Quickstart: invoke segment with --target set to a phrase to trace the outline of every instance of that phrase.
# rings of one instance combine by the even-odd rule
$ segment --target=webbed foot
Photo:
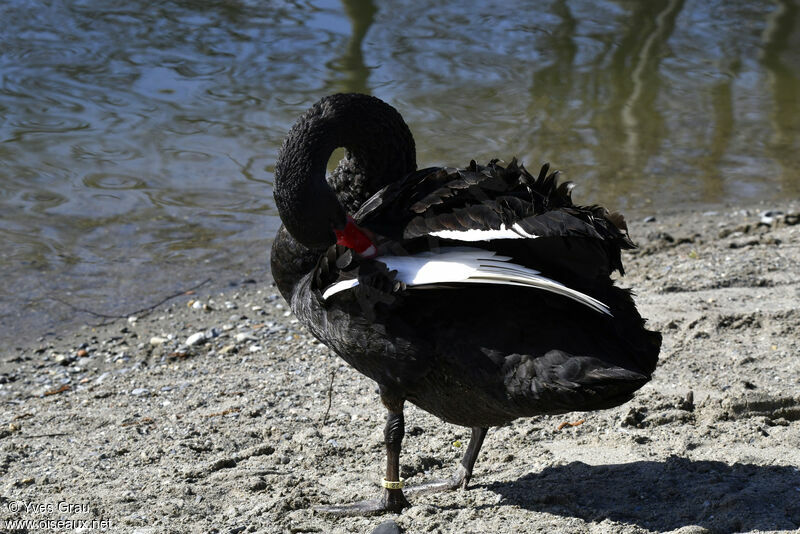
[[[407,488],[407,494],[412,495],[427,494],[452,490],[460,488],[467,489],[468,483],[470,479],[470,474],[463,465],[459,465],[454,474],[446,479],[436,480]]]
[[[385,513],[399,513],[405,508],[410,506],[401,489],[395,490],[384,489],[382,498],[360,501],[350,504],[313,507],[315,511],[325,514],[340,516],[362,516],[377,515]]]

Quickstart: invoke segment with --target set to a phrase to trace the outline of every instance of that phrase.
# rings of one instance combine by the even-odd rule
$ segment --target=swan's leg
[[[400,482],[399,471],[399,459],[404,432],[403,397],[392,393],[382,386],[381,391],[381,399],[388,411],[384,434],[387,460],[385,481],[392,482]],[[336,515],[369,515],[390,512],[399,512],[403,509],[410,506],[403,493],[401,482],[396,489],[384,488],[381,497],[377,499],[357,502],[353,504],[316,507],[316,511]]]
[[[385,482],[400,482],[398,489],[384,489],[382,500],[387,505],[387,510],[399,512],[404,508],[410,506],[403,493],[400,475],[399,461],[404,430],[404,422],[403,405],[405,400],[401,397],[389,395],[381,387],[381,398],[388,411],[384,435],[387,458]]]
[[[471,430],[471,435],[469,443],[461,462],[455,473],[450,477],[446,479],[433,481],[416,486],[408,488],[408,495],[424,493],[430,493],[455,489],[460,487],[466,489],[470,480],[475,462],[488,430],[487,428],[473,427]]]

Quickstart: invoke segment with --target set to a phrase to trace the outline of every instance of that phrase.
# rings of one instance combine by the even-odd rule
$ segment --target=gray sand
[[[655,222],[630,221],[631,233],[641,248],[624,256],[628,274],[618,283],[636,289],[641,313],[665,336],[661,360],[654,378],[629,404],[607,411],[532,418],[490,431],[477,463],[471,490],[416,497],[403,514],[368,518],[328,518],[310,510],[313,505],[375,497],[383,469],[382,425],[385,416],[373,385],[304,332],[269,283],[244,284],[220,294],[183,296],[137,320],[87,328],[0,353],[0,519],[108,521],[113,532],[366,532],[390,518],[409,532],[682,532],[796,531],[800,522],[800,203],[778,206],[784,214],[762,220],[763,206],[748,210],[721,208],[717,213],[660,215]],[[410,484],[448,475],[458,464],[469,430],[446,424],[408,405],[401,472]],[[187,348],[187,338],[202,331],[208,336]],[[94,532],[91,524],[62,531]],[[586,421],[559,429],[563,422]]]

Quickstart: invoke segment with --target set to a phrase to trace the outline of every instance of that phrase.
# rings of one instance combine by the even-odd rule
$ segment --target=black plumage
[[[611,273],[622,273],[621,250],[633,247],[623,217],[598,206],[575,206],[571,199],[572,184],[559,181],[546,164],[535,177],[514,160],[505,167],[495,160],[482,167],[473,161],[465,168],[431,168],[415,171],[413,137],[397,111],[374,97],[352,94],[327,96],[308,111],[289,133],[276,164],[275,197],[284,223],[272,246],[272,271],[279,288],[298,318],[318,338],[354,367],[378,383],[388,414],[386,433],[387,481],[398,481],[400,444],[403,432],[402,404],[406,399],[446,421],[473,428],[473,436],[461,467],[451,479],[422,486],[422,491],[466,486],[487,428],[524,417],[612,407],[627,401],[651,376],[657,361],[662,336],[646,329],[629,292],[612,284]],[[530,273],[532,269],[584,296],[570,298],[550,291],[500,283],[467,283],[457,280],[418,285],[408,274],[389,267],[402,259],[423,262],[448,252],[459,256],[461,250],[497,255],[493,273]],[[380,500],[327,509],[334,513],[366,513],[400,509],[408,504],[402,490],[388,483]],[[325,181],[324,166],[334,147],[345,146],[348,155],[332,177],[333,189]],[[605,305],[603,314],[585,303],[593,298]],[[340,283],[347,289],[325,294]]]

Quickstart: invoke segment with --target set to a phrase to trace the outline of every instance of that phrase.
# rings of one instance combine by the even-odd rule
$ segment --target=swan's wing
[[[596,206],[580,207],[573,204],[571,194],[574,184],[570,182],[559,182],[559,171],[550,172],[550,164],[544,164],[536,178],[513,159],[505,168],[493,159],[487,166],[481,166],[472,161],[466,169],[430,168],[418,171],[382,189],[365,202],[354,216],[355,221],[395,240],[408,239],[437,232],[454,232],[476,230],[510,230],[514,233],[504,233],[507,238],[525,238],[530,236],[563,235],[578,233],[593,237],[602,237],[605,225],[612,225],[621,234],[626,235],[627,230],[621,217]],[[532,228],[534,217],[563,209],[566,216],[542,220],[536,229]]]
[[[547,291],[572,299],[600,313],[611,315],[608,306],[588,295],[570,288],[563,284],[540,274],[537,270],[509,262],[510,258],[482,249],[467,247],[441,249],[439,252],[427,252],[406,256],[387,256],[376,258],[378,262],[383,263],[390,272],[394,272],[394,280],[401,283],[407,288],[420,288],[453,284],[500,284]],[[352,289],[361,283],[357,277],[336,282],[328,286],[322,293],[322,298],[326,300],[338,293]]]
[[[504,167],[493,161],[484,167],[471,162],[466,169],[429,169],[412,174],[380,191],[366,202],[354,217],[357,223],[390,240],[413,249],[414,241],[441,242],[441,246],[468,244],[490,249],[513,257],[515,263],[539,269],[542,254],[554,260],[556,253],[564,257],[555,267],[555,273],[574,269],[580,264],[588,264],[588,272],[577,273],[579,277],[589,279],[610,274],[614,270],[622,271],[620,249],[633,247],[622,216],[597,206],[583,207],[575,206],[571,199],[572,182],[559,183],[557,172],[551,172],[545,164],[536,178],[515,161]],[[575,247],[559,243],[534,243],[543,240],[582,240]]]

